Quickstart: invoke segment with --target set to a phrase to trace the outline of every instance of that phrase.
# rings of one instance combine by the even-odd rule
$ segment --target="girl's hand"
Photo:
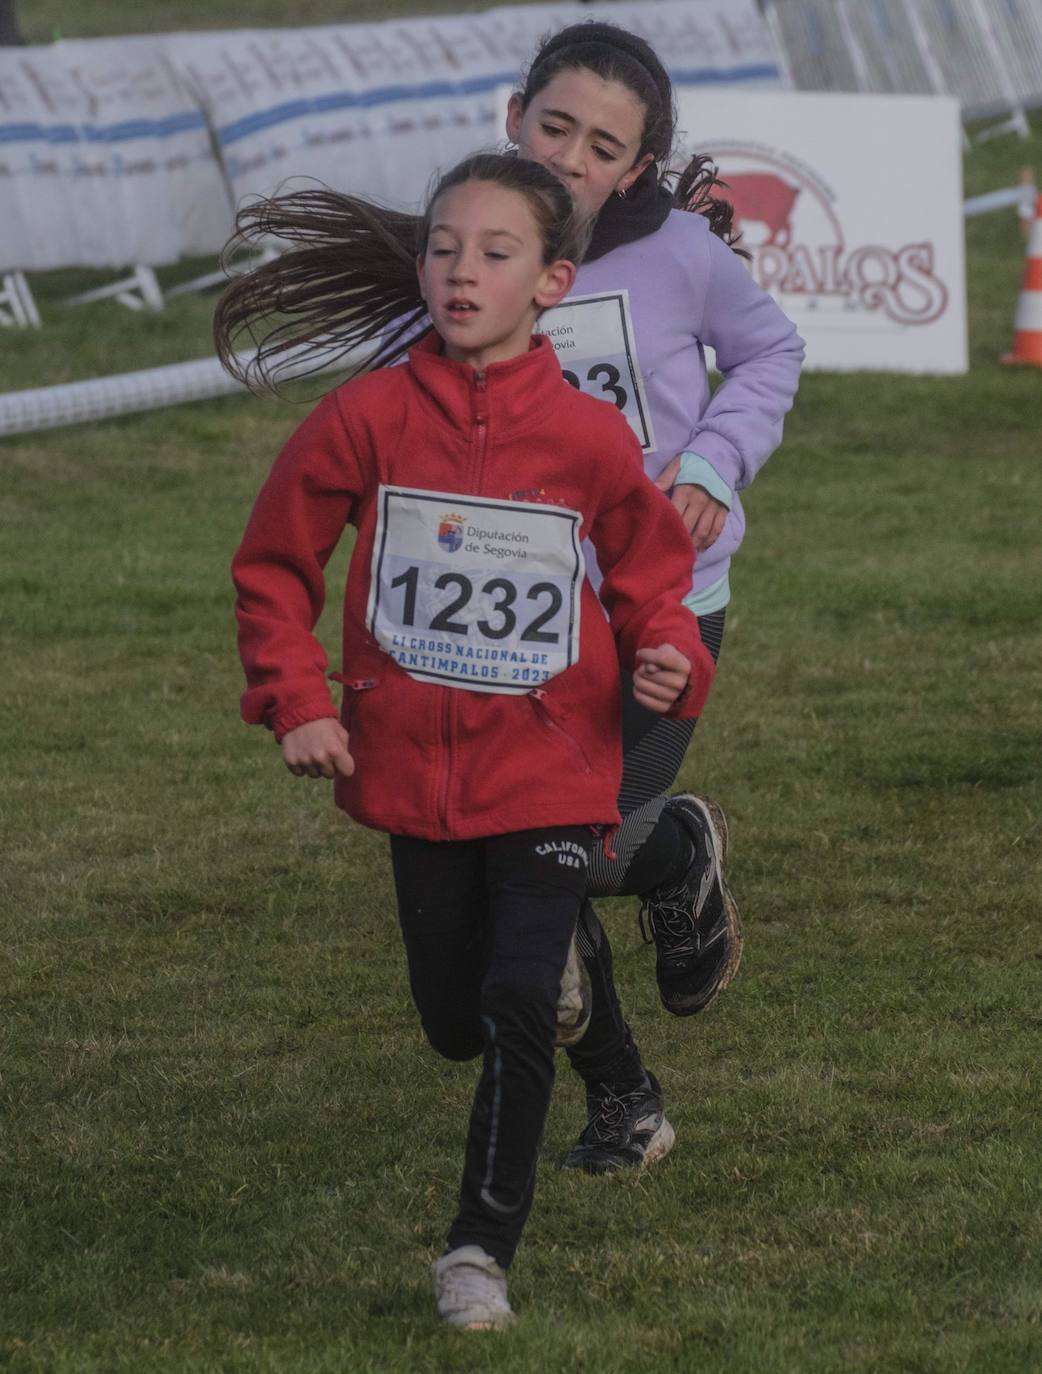
[[[635,671],[633,681],[635,700],[646,709],[663,715],[671,708],[687,688],[691,666],[689,660],[671,644],[664,644],[654,649],[641,649],[637,651],[638,666]]]
[[[727,507],[713,497],[702,487],[692,484],[674,485],[680,466],[680,459],[678,455],[667,466],[655,481],[655,485],[668,494],[673,504],[678,510],[691,537],[695,551],[702,551],[712,546],[724,528],[728,512]]]
[[[348,750],[348,733],[339,722],[331,718],[321,718],[304,724],[290,731],[282,738],[280,747],[286,767],[297,777],[305,776],[333,778],[337,774],[346,777],[351,776],[355,770],[354,762]]]

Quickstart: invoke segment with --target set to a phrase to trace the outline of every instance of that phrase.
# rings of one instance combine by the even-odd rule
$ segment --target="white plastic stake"
[[[65,304],[85,304],[104,299],[113,298],[126,307],[135,311],[150,310],[158,312],[164,309],[163,296],[153,269],[144,265],[138,265],[130,277],[68,298]]]
[[[15,272],[4,275],[0,280],[0,327],[41,327],[41,320],[26,278],[22,272]]]

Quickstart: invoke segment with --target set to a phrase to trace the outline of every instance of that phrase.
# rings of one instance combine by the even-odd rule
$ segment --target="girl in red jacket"
[[[566,384],[549,339],[531,334],[539,313],[560,301],[572,284],[583,238],[567,192],[549,171],[520,159],[482,154],[442,178],[413,245],[415,221],[333,193],[312,193],[336,223],[340,251],[327,273],[347,312],[366,322],[428,312],[433,326],[400,367],[373,370],[329,394],[287,442],[259,496],[234,563],[240,650],[247,678],[242,716],[272,729],[291,773],[335,779],[335,800],[356,820],[388,833],[412,992],[429,1042],[451,1060],[484,1056],[468,1134],[459,1207],[433,1275],[442,1318],[468,1330],[511,1322],[505,1277],[532,1201],[537,1151],[552,1086],[557,992],[586,884],[590,845],[619,822],[619,661],[634,673],[636,698],[651,711],[687,719],[702,709],[714,668],[693,616],[681,603],[690,583],[690,542],[679,515],[645,477],[638,443],[622,415]],[[323,568],[347,523],[357,531],[343,602],[343,706],[335,709],[326,682],[326,658],[313,630],[324,599]],[[218,320],[222,340],[238,308],[252,316],[266,290],[285,305],[298,268],[313,276],[319,258],[278,260],[231,289]],[[584,576],[580,541],[590,537],[605,575],[599,601]],[[259,353],[262,372],[293,338],[276,333]]]

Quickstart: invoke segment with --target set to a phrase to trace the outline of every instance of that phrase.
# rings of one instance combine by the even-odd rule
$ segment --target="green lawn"
[[[219,0],[205,5],[198,0],[77,0],[15,0],[23,35],[29,43],[45,43],[57,36],[68,38],[101,37],[134,33],[160,33],[206,29],[255,28],[379,21],[420,14],[452,14],[464,11],[496,8],[507,0]],[[508,0],[511,4],[542,3],[546,0]]]
[[[705,1018],[679,1023],[661,1013],[630,903],[606,904],[623,995],[648,1062],[663,1080],[678,1138],[674,1154],[642,1179],[576,1179],[555,1169],[582,1120],[581,1090],[562,1062],[531,1221],[511,1280],[520,1326],[499,1338],[461,1338],[433,1320],[427,1274],[452,1211],[474,1067],[445,1064],[423,1045],[409,1001],[382,838],[342,822],[323,785],[290,779],[267,734],[241,726],[227,563],[262,475],[301,408],[243,397],[0,442],[3,536],[0,636],[6,680],[0,795],[0,908],[5,918],[0,1003],[0,1367],[50,1374],[543,1370],[721,1374],[1019,1374],[1042,1367],[1042,1172],[1038,1151],[1040,641],[1037,585],[1042,376],[995,365],[1009,341],[1024,252],[1012,213],[972,222],[968,235],[973,371],[962,379],[808,375],[779,453],[749,493],[750,536],[734,571],[734,599],[719,679],[682,780],[718,795],[732,819],[733,884],[747,922],[746,958],[736,984]],[[66,312],[56,302],[89,274],[34,278],[49,324],[40,335],[5,335],[5,385],[15,388],[205,354],[211,300],[179,298],[162,317],[131,316],[112,303]],[[1009,184],[1022,161],[1042,162],[1042,137],[990,143],[967,158],[967,193]],[[56,22],[61,6],[22,3],[24,26]],[[330,18],[332,6],[274,5],[282,18]],[[102,17],[127,11],[114,1],[81,7]]]

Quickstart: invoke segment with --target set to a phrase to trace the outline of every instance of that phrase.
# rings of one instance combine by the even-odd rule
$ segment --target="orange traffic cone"
[[[1042,368],[1042,196],[1039,196],[1036,206],[1035,217],[1028,243],[1023,287],[1020,295],[1014,324],[1015,334],[1012,352],[1001,356],[1002,364],[1024,364]]]

